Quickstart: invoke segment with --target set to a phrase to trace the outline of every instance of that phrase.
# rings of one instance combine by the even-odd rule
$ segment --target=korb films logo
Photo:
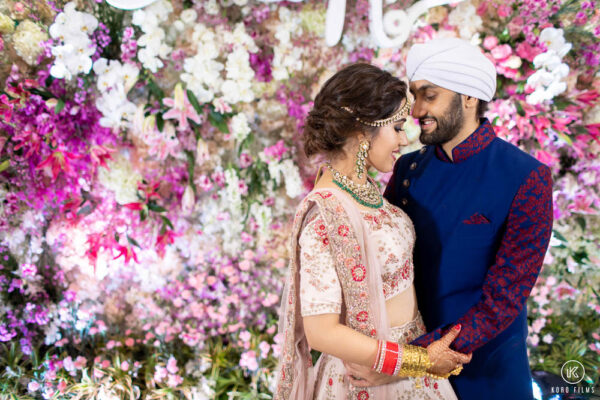
[[[585,374],[585,370],[583,365],[579,361],[573,360],[569,360],[562,365],[561,372],[561,376],[566,383],[572,384],[576,384],[583,380]]]

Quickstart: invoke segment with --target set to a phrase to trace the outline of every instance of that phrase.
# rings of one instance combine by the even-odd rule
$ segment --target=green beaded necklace
[[[327,162],[326,167],[332,172],[333,178],[333,182],[341,189],[345,191],[349,194],[360,204],[367,207],[377,209],[383,207],[383,198],[380,192],[371,181],[367,180],[367,183],[363,185],[358,185],[352,181],[347,177],[336,170]]]

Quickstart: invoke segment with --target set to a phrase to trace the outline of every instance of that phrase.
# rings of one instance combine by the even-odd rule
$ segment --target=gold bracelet
[[[402,363],[399,372],[396,376],[403,377],[417,377],[426,376],[427,372],[426,371],[433,365],[429,357],[426,349],[419,346],[415,346],[406,344],[403,347]]]

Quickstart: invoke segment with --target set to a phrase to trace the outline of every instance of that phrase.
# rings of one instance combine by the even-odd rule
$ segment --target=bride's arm
[[[306,337],[310,347],[321,352],[332,355],[345,361],[359,364],[369,368],[373,366],[377,354],[378,344],[377,340],[354,330],[344,325],[340,324],[338,314],[323,314],[303,317],[303,321]]]

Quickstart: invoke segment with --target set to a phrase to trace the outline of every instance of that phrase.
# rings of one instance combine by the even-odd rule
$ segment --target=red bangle
[[[393,375],[398,361],[399,346],[398,343],[390,342],[386,342],[386,351],[384,357],[383,367],[381,372],[388,375]]]

